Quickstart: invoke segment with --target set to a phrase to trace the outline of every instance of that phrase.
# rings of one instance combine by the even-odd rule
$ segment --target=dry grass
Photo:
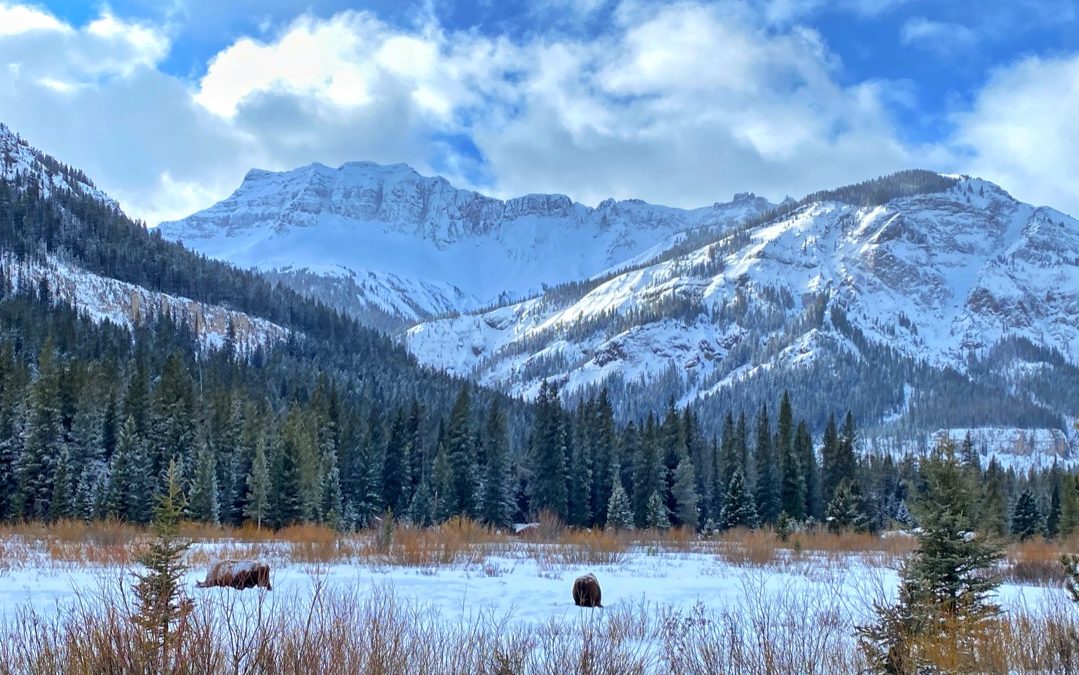
[[[0,673],[247,673],[305,672],[316,673],[612,673],[761,674],[862,672],[867,666],[856,642],[849,612],[839,588],[811,594],[790,590],[764,592],[764,574],[759,587],[749,582],[738,600],[720,608],[700,605],[684,612],[642,604],[576,612],[537,625],[517,623],[512,617],[479,613],[449,622],[434,610],[400,598],[385,589],[368,594],[329,590],[317,580],[309,593],[297,596],[223,594],[199,597],[176,634],[180,637],[168,653],[147,653],[122,591],[115,589],[87,598],[59,616],[46,618],[25,609],[16,621],[0,626]],[[1079,613],[1060,596],[1060,602],[1014,610],[971,638],[965,662],[959,663],[946,641],[916,645],[921,661],[942,668],[933,672],[1075,672],[1079,667]]]
[[[1065,570],[1060,562],[1062,555],[1079,550],[1079,538],[1072,537],[1064,541],[1049,541],[1039,538],[1013,544],[1008,547],[1004,570],[1004,576],[1006,580],[1021,584],[1058,585],[1063,584],[1066,578]]]

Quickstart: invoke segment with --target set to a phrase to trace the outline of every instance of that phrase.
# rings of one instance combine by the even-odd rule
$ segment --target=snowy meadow
[[[785,542],[770,531],[734,532],[706,539],[678,531],[659,533],[576,532],[547,526],[515,538],[459,520],[435,529],[414,529],[404,525],[349,536],[306,525],[272,534],[246,529],[186,528],[188,569],[182,580],[182,621],[168,672],[358,672],[597,673],[736,672],[741,673],[856,672],[866,667],[855,636],[856,627],[872,620],[875,602],[892,602],[898,583],[897,570],[914,546],[910,537],[796,532]],[[136,554],[148,535],[125,524],[63,524],[7,529],[0,540],[1,672],[130,672],[139,668],[137,628],[130,623]],[[1075,668],[1079,616],[1061,586],[1055,565],[1061,549],[1041,541],[1012,546],[999,571],[1006,581],[995,595],[1005,611],[980,669],[1001,666],[1014,672]],[[259,559],[272,565],[273,591],[195,587],[213,562],[223,559]],[[569,594],[574,578],[595,572],[603,588],[603,609],[575,608]]]

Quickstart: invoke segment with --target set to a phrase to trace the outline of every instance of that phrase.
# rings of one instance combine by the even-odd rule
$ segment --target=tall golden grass
[[[811,674],[860,673],[868,667],[853,636],[853,626],[840,593],[760,593],[756,587],[747,588],[738,601],[722,607],[697,606],[685,611],[640,604],[597,610],[570,610],[566,616],[535,625],[517,622],[513,617],[479,613],[451,622],[432,609],[380,588],[371,593],[331,591],[316,581],[309,594],[281,599],[272,595],[217,594],[197,597],[177,628],[178,642],[162,662],[160,653],[147,653],[121,589],[107,589],[50,618],[25,609],[15,621],[0,625],[0,673],[168,673],[444,673],[535,674],[562,673]],[[1062,601],[1033,608],[1018,607],[973,636],[966,662],[959,663],[945,641],[916,645],[921,661],[939,668],[933,672],[1017,672],[1062,673],[1079,671],[1079,612]]]

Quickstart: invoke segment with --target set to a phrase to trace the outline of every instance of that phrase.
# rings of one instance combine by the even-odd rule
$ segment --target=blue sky
[[[911,166],[982,175],[1024,199],[1079,214],[1079,132],[1071,121],[1079,107],[1079,2],[1020,0],[743,0],[656,2],[633,0],[457,0],[418,2],[125,0],[102,3],[0,0],[0,94],[0,118],[41,148],[83,168],[132,213],[151,222],[185,215],[229,194],[250,167],[284,169],[316,161],[332,165],[355,159],[407,163],[502,197],[527,192],[564,192],[588,204],[612,195],[691,207],[726,199],[735,191],[753,191],[777,200]]]

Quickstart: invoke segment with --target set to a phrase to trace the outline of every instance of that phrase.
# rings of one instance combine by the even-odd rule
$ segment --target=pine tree
[[[569,468],[567,480],[567,523],[579,527],[586,527],[592,523],[593,516],[591,508],[592,463],[590,453],[590,444],[584,432],[569,438]],[[563,421],[569,429],[569,419]],[[579,431],[584,431],[582,427],[578,426]]]
[[[1062,483],[1061,509],[1060,536],[1065,537],[1069,536],[1079,529],[1079,475],[1064,475]]]
[[[665,501],[658,490],[653,492],[649,499],[646,514],[646,526],[650,528],[662,531],[669,529],[671,525],[668,510]]]
[[[415,491],[411,502],[409,506],[409,519],[416,525],[422,527],[426,527],[431,525],[433,521],[433,513],[431,492],[427,481],[423,480],[417,487]]]
[[[433,518],[435,522],[443,522],[454,515],[452,496],[453,484],[453,475],[448,456],[444,444],[440,443],[436,452],[432,472],[434,489],[431,501]]]
[[[143,632],[144,645],[150,656],[149,672],[174,672],[180,653],[179,645],[184,636],[176,633],[182,612],[183,587],[182,578],[187,569],[182,557],[191,544],[178,538],[180,520],[184,505],[181,483],[182,479],[178,463],[174,460],[166,470],[164,488],[154,510],[153,527],[156,536],[147,549],[137,559],[147,570],[137,575],[135,590],[137,610],[132,620]]]
[[[1020,494],[1013,509],[1012,518],[1012,533],[1024,541],[1042,532],[1043,527],[1042,516],[1034,495],[1027,489]]]
[[[105,511],[108,516],[130,520],[138,520],[133,512],[136,499],[133,493],[136,480],[135,474],[138,470],[136,459],[141,450],[136,437],[136,430],[134,418],[129,416],[120,431],[117,441],[116,449],[111,459],[108,485],[106,490]]]
[[[485,427],[484,437],[486,461],[481,503],[481,516],[484,522],[494,527],[507,527],[510,523],[510,503],[506,419],[497,402],[492,402]]]
[[[734,473],[727,488],[724,502],[724,506],[717,523],[720,529],[726,530],[739,527],[752,528],[758,526],[758,517],[755,503],[752,495],[747,489],[742,471],[739,467]]]
[[[593,407],[589,423],[591,427],[590,440],[592,466],[591,471],[592,482],[591,491],[591,510],[601,525],[606,513],[615,480],[622,478],[614,473],[621,465],[621,458],[617,456],[614,414],[609,398],[608,391],[604,387]]]
[[[320,490],[322,501],[320,508],[320,514],[323,522],[336,529],[341,529],[344,519],[344,511],[340,472],[335,449],[327,446],[322,461],[322,474]]]
[[[257,444],[250,472],[246,478],[246,492],[244,510],[244,517],[255,520],[257,529],[261,529],[262,522],[270,515],[270,492],[272,484],[269,471],[269,464],[264,441],[260,440]]]
[[[607,527],[615,530],[628,531],[634,529],[634,516],[632,506],[628,496],[623,488],[620,480],[616,479],[607,508]]]
[[[271,478],[267,519],[274,528],[282,528],[296,523],[300,520],[302,513],[301,489],[299,468],[293,452],[285,444],[279,442],[273,447],[270,474]]]
[[[638,434],[632,425],[627,429],[626,436],[627,449],[633,452],[633,499],[638,527],[648,527],[648,503],[652,494],[660,489],[660,480],[661,466],[657,456],[654,438],[654,419],[650,414],[641,434]]]
[[[982,481],[981,498],[979,503],[977,520],[978,530],[990,536],[1003,537],[1007,534],[1008,526],[1007,499],[1005,494],[1004,473],[998,461],[993,457],[989,462]]]
[[[219,522],[217,473],[216,468],[216,458],[213,450],[205,438],[198,441],[199,448],[195,456],[194,473],[187,502],[188,506],[188,513],[192,520],[199,522],[215,524]]]
[[[27,410],[26,436],[21,456],[17,460],[17,489],[15,501],[18,513],[25,518],[42,519],[48,517],[53,487],[52,481],[63,446],[63,433],[60,406],[60,369],[51,337],[45,341],[38,358],[38,377],[31,387]]]
[[[919,549],[902,570],[898,603],[892,606],[877,605],[878,621],[872,625],[859,627],[859,643],[876,671],[885,673],[936,672],[930,660],[935,653],[921,650],[921,645],[947,646],[941,650],[951,659],[973,663],[975,640],[1000,609],[988,600],[1000,582],[991,572],[1002,553],[984,537],[971,536],[967,527],[972,518],[968,488],[963,478],[963,470],[955,454],[954,445],[942,444],[924,467],[928,490],[918,512],[922,529],[918,534]]]
[[[407,493],[410,486],[408,462],[411,440],[407,431],[407,421],[404,416],[403,412],[399,411],[392,422],[381,474],[381,483],[383,495],[382,500],[387,507],[397,513],[402,512],[407,504],[405,499],[411,495]]]
[[[833,532],[837,532],[852,529],[859,530],[864,529],[864,519],[860,494],[856,483],[845,480],[837,488],[832,500],[828,505],[826,518],[829,527]]]
[[[786,513],[788,517],[800,521],[805,519],[806,491],[805,475],[798,452],[801,448],[795,449],[793,441],[782,448],[780,495],[780,502],[781,512]]]
[[[1051,480],[1052,484],[1050,494],[1050,498],[1046,515],[1044,532],[1046,537],[1051,539],[1057,537],[1060,531],[1060,522],[1062,514],[1061,493],[1063,478],[1058,468],[1054,466],[1054,470],[1051,473]]]
[[[471,428],[471,404],[468,386],[463,385],[452,409],[446,435],[446,451],[452,476],[448,491],[441,497],[444,501],[444,507],[450,515],[475,516],[475,501],[477,488],[474,444],[475,440]]]
[[[698,508],[698,496],[696,490],[696,481],[693,464],[687,456],[679,464],[675,472],[675,482],[673,488],[676,507],[676,515],[680,525],[693,529],[697,529],[699,517]]]
[[[840,459],[839,439],[838,432],[834,415],[830,414],[827,421],[822,440],[821,489],[821,500],[824,505],[830,504],[839,485],[845,478],[849,480],[851,476],[846,475]]]
[[[757,424],[755,453],[757,471],[756,500],[759,516],[763,523],[773,523],[778,515],[780,508],[779,492],[776,471],[777,460],[773,447],[767,407],[762,405]]]
[[[538,511],[547,511],[564,520],[567,516],[568,505],[567,492],[567,464],[565,431],[556,388],[544,381],[541,385],[536,404],[531,446],[534,471],[531,500],[532,508]]]
[[[819,468],[813,446],[813,441],[805,420],[799,422],[795,434],[795,454],[798,458],[804,475],[805,493],[805,516],[808,518],[821,519],[820,484]]]

